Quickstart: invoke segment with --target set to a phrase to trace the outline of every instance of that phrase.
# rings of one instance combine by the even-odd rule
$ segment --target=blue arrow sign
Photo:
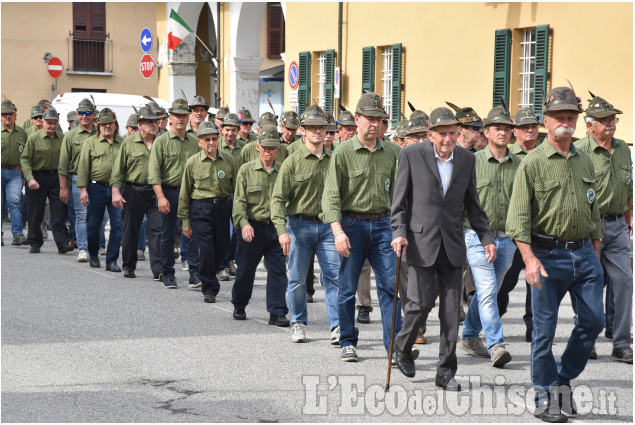
[[[150,52],[152,48],[153,43],[153,39],[151,31],[147,28],[144,28],[141,33],[140,40],[141,49],[146,53]]]

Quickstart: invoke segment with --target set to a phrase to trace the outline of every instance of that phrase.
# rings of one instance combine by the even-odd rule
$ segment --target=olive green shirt
[[[489,146],[487,146],[475,154],[476,160],[475,166],[476,170],[476,187],[482,207],[489,219],[490,227],[492,231],[505,231],[506,221],[510,198],[512,193],[515,174],[521,162],[520,158],[512,154],[508,151],[502,162],[499,162],[493,155]],[[472,228],[466,215],[464,211],[464,213],[464,227]]]
[[[237,141],[239,141],[243,142],[243,146],[249,144],[253,142],[257,142],[258,140],[258,135],[254,133],[249,133],[248,138],[243,138],[239,132],[237,136]]]
[[[225,138],[221,137],[219,139],[219,151],[230,153],[239,169],[243,164],[241,154],[245,144],[243,140],[236,139],[234,143],[234,148],[230,148]]]
[[[566,157],[556,150],[551,143],[545,141],[522,160],[516,174],[506,225],[506,232],[511,239],[531,244],[531,232],[547,235],[563,241],[579,240],[589,236],[594,240],[599,239],[603,236],[598,205],[596,180],[592,162],[587,154],[572,144],[570,151]]]
[[[529,152],[527,152],[522,148],[518,142],[516,142],[508,146],[509,152],[517,156],[522,160]],[[540,143],[536,143],[536,145],[534,149],[540,145]]]
[[[197,141],[191,134],[186,133],[185,137],[182,141],[171,129],[169,131],[156,138],[153,144],[150,156],[148,178],[148,183],[153,185],[157,184],[175,187],[180,187],[185,163],[190,157],[200,151]]]
[[[266,221],[271,219],[270,204],[273,190],[281,164],[274,162],[273,168],[270,172],[266,172],[263,167],[260,158],[256,160],[246,163],[240,168],[237,174],[232,213],[235,226],[241,229],[250,223],[247,220]]]
[[[20,166],[20,158],[24,149],[28,136],[27,132],[21,127],[14,123],[14,127],[12,131],[10,131],[2,124],[0,124],[1,132],[1,166]]]
[[[593,163],[597,184],[597,198],[599,205],[599,211],[601,215],[613,215],[623,213],[628,209],[627,200],[632,199],[633,193],[632,170],[632,162],[630,149],[624,141],[613,138],[610,153],[595,141],[592,135],[588,135],[574,143],[577,148],[588,153]]]
[[[33,179],[32,171],[55,171],[58,167],[60,155],[60,151],[62,144],[62,136],[57,133],[51,138],[44,129],[37,131],[27,138],[20,160],[23,173],[27,182]]]
[[[323,213],[319,216],[324,223],[341,222],[342,211],[352,211],[358,213],[381,213],[390,211],[393,195],[397,161],[396,151],[385,146],[385,142],[378,139],[375,147],[370,151],[363,147],[356,134],[354,137],[339,146],[334,152],[328,170],[322,202]]]
[[[80,125],[64,134],[58,169],[59,174],[69,177],[73,174],[77,174],[78,164],[84,141],[96,134],[96,128],[94,125],[92,130],[88,131]]]
[[[78,164],[77,179],[77,187],[87,187],[89,181],[101,182],[109,184],[114,163],[121,146],[122,138],[117,134],[111,144],[100,134],[87,139],[84,143]]]
[[[321,157],[314,155],[303,143],[296,152],[288,157],[281,167],[278,178],[274,187],[271,204],[272,219],[279,235],[288,233],[286,226],[286,216],[294,216],[300,214],[313,217],[319,215],[322,211],[321,201],[324,189],[324,184],[331,156],[331,151],[325,149]]]
[[[291,143],[286,146],[288,156],[289,156],[301,148],[306,145],[302,139],[298,139]]]
[[[260,154],[257,148],[258,144],[256,143],[250,143],[243,147],[241,151],[241,160],[243,164],[260,158]],[[287,147],[283,144],[281,144],[278,152],[275,159],[276,162],[283,163],[288,155]]]
[[[138,185],[148,185],[148,173],[149,167],[150,151],[143,141],[141,134],[138,132],[134,134],[126,136],[122,143],[112,168],[110,180],[110,185],[121,189],[123,182],[126,182]]]
[[[177,215],[182,221],[184,227],[190,227],[190,204],[191,200],[199,200],[215,198],[228,198],[232,194],[236,178],[237,170],[236,164],[231,155],[224,152],[219,151],[215,159],[209,158],[202,149],[199,153],[189,158],[186,163],[182,180],[179,197]]]

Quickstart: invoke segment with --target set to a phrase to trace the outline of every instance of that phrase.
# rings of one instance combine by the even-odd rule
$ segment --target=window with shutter
[[[534,93],[533,105],[534,111],[537,115],[542,116],[542,104],[547,92],[547,83],[548,77],[547,73],[548,61],[549,33],[549,25],[536,26],[536,46],[535,50]]]
[[[299,57],[299,72],[298,103],[299,101],[298,114],[301,116],[311,102],[311,52],[300,52]]]
[[[281,53],[284,52],[284,17],[280,3],[267,3],[267,22],[268,58],[273,59],[281,59]]]
[[[386,111],[390,114],[390,120],[393,127],[400,121],[401,105],[402,72],[402,43],[392,45],[392,94],[391,92],[392,99],[390,111]]]
[[[502,30],[497,30],[495,34],[494,63],[493,94],[493,107],[501,106],[501,102],[500,98],[502,95],[506,102],[509,102],[509,80],[510,58],[511,36],[511,30],[507,29]]]
[[[325,75],[324,98],[324,111],[328,113],[333,111],[334,81],[334,59],[335,53],[333,49],[326,50],[325,59]]]
[[[73,71],[99,72],[103,72],[105,68],[106,13],[106,2],[73,2]]]
[[[374,91],[374,79],[375,57],[375,48],[371,46],[371,47],[363,47],[362,78],[362,93],[369,91],[371,92]]]

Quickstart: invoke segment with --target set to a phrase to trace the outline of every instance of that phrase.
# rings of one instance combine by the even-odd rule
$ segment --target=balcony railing
[[[112,75],[113,69],[113,55],[112,40],[96,40],[67,38],[68,50],[68,55],[67,66],[73,66],[66,70],[70,73],[90,73]]]

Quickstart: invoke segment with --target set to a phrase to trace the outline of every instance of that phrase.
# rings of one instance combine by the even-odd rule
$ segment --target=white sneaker
[[[295,343],[305,343],[306,341],[306,326],[304,323],[300,322],[296,322],[292,324],[292,330],[291,341]]]
[[[356,348],[351,345],[342,348],[341,353],[341,360],[345,362],[357,362],[358,360],[357,351],[356,353]]]
[[[337,326],[331,331],[331,339],[330,344],[333,345],[339,345],[340,335],[340,328],[341,327]]]
[[[189,269],[189,265],[187,261],[185,260],[182,261],[181,269],[185,271],[188,271]]]
[[[89,256],[88,252],[84,250],[80,250],[78,253],[77,262],[83,263],[89,261]]]

